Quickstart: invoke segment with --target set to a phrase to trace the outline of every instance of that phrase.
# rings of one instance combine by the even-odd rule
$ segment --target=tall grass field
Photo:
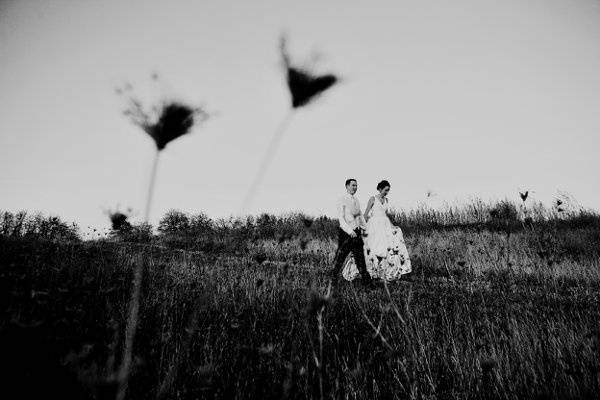
[[[393,221],[403,229],[414,272],[396,282],[379,283],[371,290],[349,281],[332,288],[329,277],[336,248],[336,220],[296,214],[213,220],[206,216],[169,211],[154,231],[147,225],[130,223],[125,216],[113,219],[113,229],[107,236],[81,230],[58,219],[3,211],[0,220],[0,334],[3,398],[168,399],[594,399],[600,392],[600,217],[592,212],[573,212],[501,202],[491,205],[477,203],[438,211],[424,209],[397,213]]]

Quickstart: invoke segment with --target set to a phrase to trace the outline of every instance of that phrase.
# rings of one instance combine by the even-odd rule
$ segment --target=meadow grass
[[[61,381],[60,391],[73,384],[89,398],[115,398],[120,383],[117,365],[121,365],[136,260],[143,260],[144,272],[140,293],[139,314],[126,398],[349,398],[508,399],[531,398],[595,398],[600,388],[600,261],[600,228],[593,226],[564,228],[541,225],[512,232],[490,229],[455,228],[418,231],[405,234],[414,272],[403,280],[369,290],[345,283],[328,295],[328,276],[335,249],[335,239],[306,234],[285,237],[261,238],[252,234],[232,252],[218,246],[209,251],[187,251],[146,244],[100,241],[62,243],[38,239],[0,238],[2,299],[3,365],[9,365],[8,381],[26,391],[37,387],[28,383],[39,378],[31,368],[43,359],[73,379]],[[43,338],[48,348],[30,352],[31,338]]]

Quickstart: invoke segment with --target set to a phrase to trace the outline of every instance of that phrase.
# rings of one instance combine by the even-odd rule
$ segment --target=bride
[[[375,275],[386,280],[391,280],[398,279],[403,274],[411,272],[410,260],[401,229],[392,225],[388,215],[389,211],[388,196],[391,186],[387,180],[383,180],[377,184],[376,188],[379,193],[371,197],[368,202],[364,215],[366,222],[367,232],[366,245],[369,260],[372,262]]]
[[[411,265],[410,260],[401,229],[393,225],[388,216],[389,208],[387,196],[391,186],[387,180],[383,180],[377,186],[378,193],[370,198],[363,216],[367,222],[366,227],[365,256],[369,273],[375,278],[379,278],[389,281],[398,279],[404,274],[411,272]],[[356,267],[352,265],[348,265],[343,274],[346,279],[352,280]]]

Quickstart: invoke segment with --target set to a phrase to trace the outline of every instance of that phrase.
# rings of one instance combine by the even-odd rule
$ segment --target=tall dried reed
[[[246,212],[248,208],[252,203],[268,169],[272,160],[276,153],[282,138],[289,125],[296,110],[309,104],[340,80],[336,75],[330,74],[318,75],[304,68],[292,64],[291,58],[287,50],[287,41],[285,35],[280,38],[280,51],[286,76],[287,85],[291,96],[291,107],[286,114],[277,128],[268,145],[265,153],[259,163],[258,171],[251,182],[249,189],[243,200],[242,207],[242,214]]]
[[[131,86],[127,86],[117,93],[126,93],[128,104],[124,114],[129,117],[131,121],[149,135],[153,140],[156,146],[156,151],[151,171],[143,223],[148,223],[150,216],[152,202],[160,153],[169,143],[190,132],[194,125],[206,121],[209,117],[209,113],[200,107],[193,107],[178,101],[162,100],[148,111],[143,105],[139,98],[134,95]],[[116,400],[124,400],[127,391],[131,369],[131,359],[133,355],[133,348],[136,331],[138,324],[138,314],[141,285],[145,260],[141,256],[136,259],[136,266],[133,279],[133,286],[127,323],[125,342],[121,364],[118,374],[118,388],[116,396]],[[159,79],[157,75],[152,75],[153,80]],[[171,380],[171,373],[167,375],[167,380]]]

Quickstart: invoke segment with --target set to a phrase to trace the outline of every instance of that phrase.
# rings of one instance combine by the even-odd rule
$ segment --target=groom
[[[348,254],[352,252],[358,269],[362,276],[363,283],[369,286],[372,285],[372,280],[370,275],[367,271],[363,248],[364,246],[360,230],[365,228],[365,222],[361,212],[359,202],[354,196],[357,190],[357,181],[354,179],[347,179],[345,183],[347,193],[338,200],[337,209],[339,217],[338,242],[338,247],[334,261],[334,268],[332,272],[332,278],[333,282],[337,282],[341,270],[344,262]]]

